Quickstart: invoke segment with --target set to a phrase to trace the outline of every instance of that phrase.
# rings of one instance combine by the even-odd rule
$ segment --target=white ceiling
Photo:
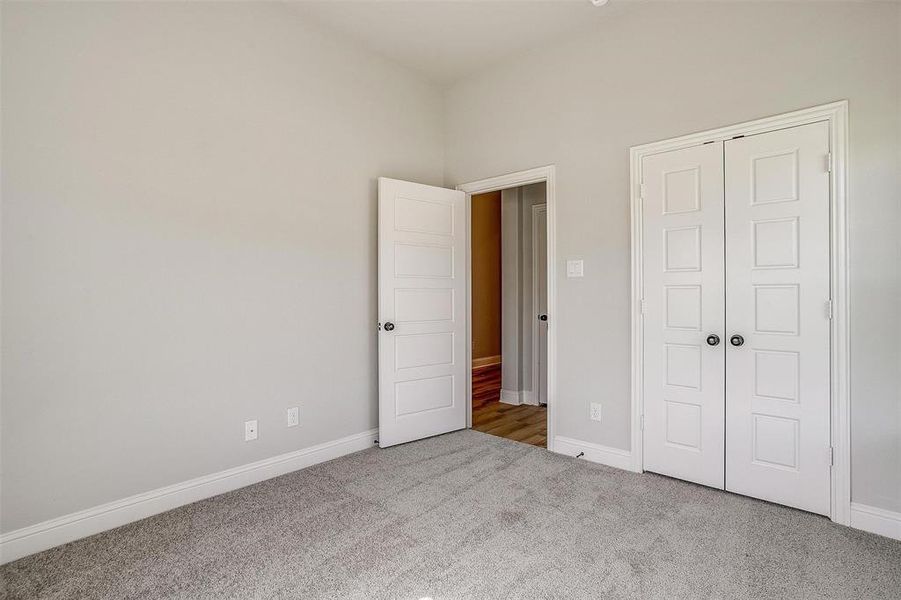
[[[640,0],[611,0],[606,6],[596,7],[588,0],[304,0],[289,4],[302,15],[338,33],[351,38],[373,51],[414,70],[438,85],[448,85],[461,78],[532,47],[548,44],[588,30],[604,19],[628,9]]]

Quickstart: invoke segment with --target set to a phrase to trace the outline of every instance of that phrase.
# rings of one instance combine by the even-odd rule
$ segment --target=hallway
[[[547,410],[545,406],[522,405],[517,406],[499,402],[501,386],[501,365],[473,369],[472,374],[472,428],[481,432],[545,448],[547,444]]]

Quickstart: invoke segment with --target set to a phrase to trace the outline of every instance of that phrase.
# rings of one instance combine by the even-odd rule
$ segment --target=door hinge
[[[828,449],[828,456],[829,464],[830,466],[834,466],[834,448],[830,446]]]
[[[638,187],[639,189],[639,198],[643,200],[645,197],[646,191],[646,187],[644,183],[645,182],[640,182]]]
[[[833,304],[832,300],[827,300],[825,303],[825,311],[827,320],[832,320],[834,312],[833,308]]]
[[[640,314],[644,315],[645,313],[646,315],[647,308],[647,304],[645,300],[641,299],[639,303]]]
[[[640,419],[639,426],[641,431],[644,431],[644,414],[640,415]]]
[[[833,162],[832,153],[828,152],[825,157],[826,163],[826,172],[831,173],[833,169]]]

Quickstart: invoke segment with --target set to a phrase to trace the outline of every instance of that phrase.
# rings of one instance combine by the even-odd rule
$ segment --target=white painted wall
[[[546,184],[538,183],[502,190],[501,228],[502,248],[501,257],[502,291],[502,312],[501,316],[502,328],[502,395],[512,397],[503,392],[532,391],[532,321],[534,312],[532,308],[532,228],[531,206],[546,202]],[[517,401],[523,400],[523,395],[517,394]]]
[[[628,148],[634,145],[846,98],[850,100],[850,165],[853,501],[892,510],[901,510],[901,333],[901,235],[901,53],[898,3],[679,3],[654,3],[612,18],[595,32],[545,50],[538,50],[451,87],[446,96],[446,184],[454,184],[550,163],[557,164],[558,314],[552,315],[558,332],[557,434],[617,448],[629,449],[630,245]],[[565,279],[565,260],[584,258],[585,278]],[[604,421],[590,422],[588,403],[602,401]],[[503,96],[504,102],[485,101]]]
[[[2,532],[149,490],[376,427],[376,177],[382,175],[440,185],[443,160],[440,94],[403,69],[310,28],[292,10],[270,3],[2,3],[2,284]],[[243,420],[259,419],[260,440],[243,443]],[[285,408],[301,405],[301,428],[285,428]]]

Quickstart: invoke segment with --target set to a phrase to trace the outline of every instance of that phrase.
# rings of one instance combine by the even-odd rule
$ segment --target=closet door
[[[726,359],[726,490],[826,515],[830,513],[830,336],[828,302],[830,297],[829,274],[829,124],[822,122],[725,141],[727,322]]]
[[[724,486],[724,341],[719,340],[724,337],[723,236],[723,145],[718,142],[649,156],[642,160],[644,385],[644,469],[718,488]]]

